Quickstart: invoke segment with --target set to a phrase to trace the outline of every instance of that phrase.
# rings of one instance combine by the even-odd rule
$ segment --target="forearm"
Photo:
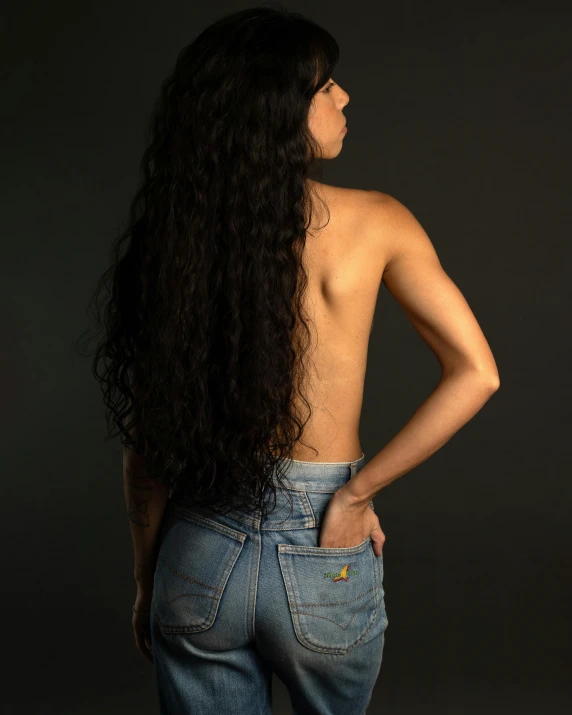
[[[159,530],[168,499],[168,491],[161,482],[147,478],[143,460],[132,451],[123,446],[123,455],[124,492],[134,550],[134,578],[140,587],[151,589],[157,553]]]
[[[456,371],[441,378],[437,387],[421,405],[406,424],[380,452],[356,475],[339,490],[340,496],[350,503],[357,505],[367,505],[379,491],[427,459],[439,449],[464,425],[480,410],[497,388],[493,381],[485,379],[481,373],[472,370]]]

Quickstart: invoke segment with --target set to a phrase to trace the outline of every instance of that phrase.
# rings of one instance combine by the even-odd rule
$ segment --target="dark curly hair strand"
[[[149,123],[149,143],[141,162],[142,183],[131,203],[128,228],[115,240],[112,263],[98,282],[89,306],[105,334],[96,349],[91,369],[104,394],[109,439],[121,433],[123,445],[143,458],[149,478],[161,480],[173,497],[188,505],[207,506],[223,514],[236,507],[269,515],[267,495],[277,502],[272,473],[282,485],[282,469],[312,412],[303,392],[310,332],[302,301],[308,283],[302,255],[312,216],[311,190],[307,180],[320,149],[308,128],[308,113],[314,93],[328,82],[338,61],[339,48],[331,34],[300,14],[264,5],[221,17],[179,53],[174,69],[164,82]],[[310,412],[305,418],[294,405],[297,394]],[[110,296],[102,312],[97,302],[106,287]]]

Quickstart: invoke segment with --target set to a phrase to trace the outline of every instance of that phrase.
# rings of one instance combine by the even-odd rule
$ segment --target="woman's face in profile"
[[[321,158],[334,158],[340,153],[346,132],[344,128],[346,119],[341,110],[349,103],[349,95],[331,78],[313,97],[308,116],[308,124],[313,135],[320,144],[322,151]]]

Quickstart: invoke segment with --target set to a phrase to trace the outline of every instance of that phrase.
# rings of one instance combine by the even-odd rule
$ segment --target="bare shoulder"
[[[315,181],[309,180],[310,185],[318,196],[321,196],[329,202],[331,201],[340,205],[349,206],[363,196],[369,193],[368,191],[349,187],[342,187]]]
[[[386,240],[395,239],[397,233],[401,231],[403,235],[411,235],[411,229],[415,227],[417,230],[421,227],[411,211],[401,202],[390,194],[375,190],[366,191],[369,210],[368,214],[371,220],[371,227],[378,236],[382,236]]]
[[[367,218],[375,209],[377,201],[375,196],[378,192],[350,187],[342,187],[315,182],[311,182],[317,191],[317,195],[324,198],[328,206],[342,223],[345,229],[350,231],[354,234],[361,233],[367,224]]]
[[[374,260],[381,269],[380,278],[392,293],[397,284],[409,279],[420,279],[421,275],[428,276],[435,280],[447,280],[432,241],[419,221],[407,206],[390,194],[375,190],[366,192],[367,196],[365,200],[367,204],[365,233],[368,239],[368,247]]]
[[[433,244],[425,231],[410,209],[390,194],[376,190],[340,187],[321,183],[313,182],[318,191],[318,195],[323,196],[340,221],[344,235],[361,236],[365,250],[369,253],[372,265],[379,269],[379,280],[403,252],[413,251],[428,259],[438,260]]]
[[[363,211],[367,217],[366,233],[369,239],[371,249],[381,262],[381,272],[384,280],[388,277],[388,273],[396,266],[400,258],[406,255],[415,255],[418,261],[436,265],[440,264],[434,245],[423,227],[410,209],[390,194],[375,190],[366,191],[367,212]]]
[[[398,213],[400,208],[407,210],[402,204],[390,195],[377,190],[371,190],[352,187],[340,187],[316,182],[312,182],[321,194],[336,205],[365,218],[369,218],[374,223],[389,218],[392,213]]]

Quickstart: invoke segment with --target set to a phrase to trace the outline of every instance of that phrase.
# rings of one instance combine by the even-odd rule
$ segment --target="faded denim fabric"
[[[318,546],[321,522],[332,494],[365,466],[365,454],[354,462],[331,463],[288,460],[288,488],[293,500],[292,510],[284,489],[277,488],[277,507],[267,520],[235,510],[225,517],[205,508],[191,510],[169,501],[159,535],[160,547],[155,575],[151,617],[151,632],[159,703],[161,715],[272,715],[272,673],[282,680],[289,691],[295,715],[364,715],[380,671],[388,618],[385,607],[383,581],[383,556],[376,558],[370,536],[357,546],[346,548],[322,548]]]

